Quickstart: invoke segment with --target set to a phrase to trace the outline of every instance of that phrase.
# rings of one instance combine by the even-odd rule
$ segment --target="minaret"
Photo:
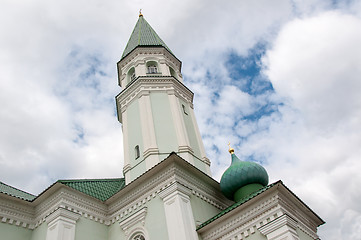
[[[148,23],[140,12],[139,18],[131,35],[120,61],[117,63],[119,84],[122,90],[116,97],[118,119],[122,123],[124,152],[124,175],[127,184],[135,179],[167,157],[171,152],[175,152],[184,159],[210,176],[210,162],[206,156],[204,148],[197,124],[193,109],[193,94],[183,83],[181,71],[181,63]]]

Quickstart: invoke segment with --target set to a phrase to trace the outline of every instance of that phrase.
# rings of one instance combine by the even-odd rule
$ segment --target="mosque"
[[[124,178],[104,179],[58,180],[39,195],[35,196],[0,182],[0,239],[13,240],[165,240],[241,240],[305,240],[318,239],[317,228],[325,222],[280,181],[269,184],[267,171],[259,164],[249,161],[242,161],[235,155],[235,150],[230,147],[230,166],[224,173],[219,184],[211,177],[210,162],[206,155],[193,109],[193,92],[184,85],[181,72],[181,62],[147,22],[141,13],[119,62],[117,64],[119,85],[122,90],[116,97],[118,119],[122,125],[124,150]]]

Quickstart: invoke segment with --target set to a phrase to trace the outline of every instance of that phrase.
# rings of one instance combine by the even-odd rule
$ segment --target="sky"
[[[235,0],[223,1],[195,0],[171,1],[157,0],[150,1],[98,0],[57,1],[51,0],[0,0],[0,165],[0,181],[31,193],[38,194],[59,179],[122,177],[123,157],[121,124],[116,119],[115,97],[121,90],[117,83],[116,63],[120,58],[137,20],[140,8],[146,19],[182,63],[182,71],[185,85],[194,92],[195,112],[208,157],[212,161],[211,169],[213,177],[218,181],[230,162],[227,143],[231,142],[239,159],[259,162],[267,169],[271,182],[281,180],[327,223],[319,228],[320,239],[361,239],[361,173],[361,9],[361,1],[295,0]]]

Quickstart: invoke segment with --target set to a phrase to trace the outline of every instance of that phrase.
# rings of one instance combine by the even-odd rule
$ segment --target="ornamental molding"
[[[176,57],[169,53],[169,51],[162,47],[146,47],[148,48],[142,47],[140,47],[135,49],[117,64],[119,69],[122,69],[130,63],[135,61],[136,58],[145,58],[151,55],[154,55],[151,57],[162,56],[169,63],[170,63],[174,66],[174,70],[180,72],[181,70],[181,63]]]
[[[160,174],[149,180],[143,182],[146,182],[131,193],[124,196],[120,196],[114,203],[109,205],[109,218],[112,223],[114,223],[128,216],[133,212],[140,208],[144,207],[150,201],[161,193],[171,189],[171,186],[176,186],[180,189],[189,193],[216,207],[221,210],[228,206],[229,206],[230,201],[224,202],[225,198],[217,197],[220,193],[208,187],[204,184],[200,184],[200,181],[183,171],[176,165],[173,164],[162,171]],[[198,185],[204,187],[196,187],[196,181]]]
[[[60,188],[51,193],[50,197],[44,200],[36,199],[35,202],[18,203],[10,200],[1,199],[0,204],[0,218],[2,222],[16,225],[31,229],[35,229],[47,220],[48,216],[52,215],[60,209],[65,209],[70,212],[100,223],[107,223],[106,213],[107,207],[98,200],[93,199],[86,195],[78,192],[74,190],[70,190],[60,186]],[[42,201],[37,205],[36,205],[38,201]],[[53,188],[57,188],[54,184]]]
[[[5,223],[25,228],[32,229],[35,227],[33,219],[34,219],[34,208],[10,199],[0,198],[0,219],[2,223]]]
[[[281,192],[279,193],[280,199],[280,205],[283,209],[285,213],[286,213],[290,216],[296,219],[300,222],[305,226],[305,228],[309,229],[315,234],[317,231],[317,224],[313,221],[312,220],[314,215],[312,214],[311,216],[310,211],[306,211],[306,212],[301,210],[305,210],[304,208],[304,204],[302,203],[297,199],[292,196],[287,196]]]
[[[129,234],[129,230],[133,228],[137,223],[141,223],[141,224],[144,228],[145,223],[145,219],[147,212],[147,207],[144,207],[129,217],[120,222],[119,224],[122,229],[127,237]]]
[[[177,182],[174,182],[167,187],[158,193],[158,194],[163,200],[170,196],[174,193],[181,193],[189,197],[191,194],[191,190],[188,188],[184,186]]]
[[[280,228],[284,226],[286,226],[290,227],[295,234],[297,234],[296,230],[297,226],[297,221],[288,215],[286,214],[284,214],[263,226],[258,229],[262,234],[266,236],[274,232]]]
[[[60,207],[57,210],[48,216],[46,218],[46,222],[51,228],[51,225],[56,224],[57,221],[62,220],[66,222],[68,222],[72,224],[75,224],[78,219],[80,218],[80,214],[72,212],[64,208]]]
[[[180,82],[173,77],[169,76],[170,77],[157,77],[139,76],[124,89],[121,93],[117,95],[116,99],[119,105],[120,112],[123,112],[123,108],[129,104],[135,99],[148,94],[151,92],[165,92],[169,94],[173,94],[184,101],[192,105],[193,97],[193,93]]]
[[[182,169],[178,168],[175,169],[177,178],[175,179],[178,181],[182,184],[186,186],[191,186],[192,190],[192,194],[209,203],[215,207],[221,210],[225,209],[226,208],[232,204],[233,202],[225,198],[221,192],[220,193],[220,189],[215,189],[214,187],[210,187],[209,184],[203,184],[205,183]]]
[[[193,166],[188,166],[188,163],[178,162],[171,162],[163,167],[162,167],[147,179],[135,185],[135,188],[120,194],[112,200],[104,203],[100,201],[61,184],[56,184],[50,188],[42,195],[33,202],[14,201],[3,199],[0,202],[0,215],[2,222],[33,229],[46,222],[50,215],[54,214],[60,209],[64,209],[77,215],[102,224],[109,225],[118,221],[122,221],[133,214],[146,206],[148,202],[159,196],[160,192],[169,190],[172,186],[176,186],[188,195],[193,195],[214,206],[221,210],[230,205],[230,201],[226,199],[212,185],[215,183],[205,183],[209,180],[202,180],[189,172],[185,166],[193,168]],[[175,155],[175,161],[186,161]]]
[[[274,195],[262,200],[264,201],[259,201],[247,207],[238,206],[239,210],[233,209],[233,213],[231,212],[225,215],[214,221],[213,226],[208,226],[208,230],[206,226],[197,231],[201,234],[203,240],[230,239],[237,236],[239,239],[243,239],[254,233],[260,227],[275,219],[283,214],[278,204],[278,197]]]
[[[77,213],[84,217],[94,221],[102,223],[106,221],[106,212],[107,208],[102,202],[84,194],[79,192],[62,187],[50,198],[45,200],[36,207],[36,216],[35,220],[36,222],[36,227],[46,221],[46,217],[53,213],[59,208],[64,208],[75,213]]]

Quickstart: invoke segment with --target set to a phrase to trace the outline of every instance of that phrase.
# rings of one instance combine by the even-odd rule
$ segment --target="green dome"
[[[244,161],[239,160],[237,156],[232,152],[232,163],[230,167],[226,170],[222,176],[220,183],[220,187],[223,194],[230,200],[234,200],[236,191],[239,196],[238,191],[242,188],[246,189],[245,186],[248,186],[248,192],[256,186],[256,187],[260,185],[265,187],[268,183],[268,175],[265,169],[260,165],[254,162]]]

